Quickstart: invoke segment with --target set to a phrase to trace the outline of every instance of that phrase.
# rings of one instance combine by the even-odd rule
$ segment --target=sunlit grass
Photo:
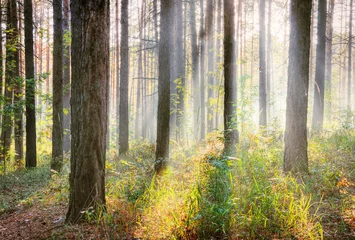
[[[209,135],[207,140],[203,143],[189,147],[173,142],[169,169],[161,176],[155,176],[153,168],[156,147],[147,141],[131,142],[130,151],[124,156],[119,156],[116,149],[112,148],[107,152],[106,173],[106,193],[107,211],[101,210],[97,218],[88,213],[87,220],[96,227],[96,231],[111,239],[116,239],[133,237],[144,239],[209,239],[216,238],[243,239],[276,238],[318,239],[347,235],[355,215],[353,211],[355,204],[355,133],[351,128],[332,132],[329,136],[314,135],[309,141],[309,156],[310,174],[301,176],[286,175],[282,172],[283,156],[283,142],[279,131],[258,134],[252,133],[245,133],[246,138],[242,139],[235,156],[222,156],[223,142],[222,134],[216,131]],[[68,179],[69,169],[69,160],[67,155],[64,167],[60,174],[54,174],[44,189],[25,197],[20,203],[29,207],[39,204],[49,205],[64,204],[68,203],[69,189]],[[50,158],[41,149],[43,157],[42,161],[47,171]],[[18,178],[29,179],[25,172],[19,172]]]

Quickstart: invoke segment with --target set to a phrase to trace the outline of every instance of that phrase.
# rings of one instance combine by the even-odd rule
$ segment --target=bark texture
[[[1,156],[0,161],[4,161],[4,166],[6,166],[6,162],[8,161],[9,157],[8,155],[11,144],[12,122],[12,115],[13,91],[15,78],[19,76],[19,65],[18,42],[17,13],[16,0],[8,0],[6,10],[7,11],[6,40],[6,51],[5,74],[5,83],[4,100],[3,115],[1,139]],[[6,172],[5,167],[3,172]]]
[[[63,63],[64,67],[63,74],[63,108],[65,109],[65,113],[63,117],[63,135],[64,133],[63,140],[63,148],[64,152],[70,152],[70,124],[71,120],[70,105],[70,44],[67,40],[69,36],[70,32],[69,25],[69,0],[63,0],[63,20],[64,34],[65,38],[64,39],[64,56]]]
[[[69,179],[70,185],[69,208],[66,221],[70,223],[75,223],[84,217],[81,211],[89,211],[94,210],[95,214],[101,212],[105,205],[105,169],[106,147],[108,91],[107,84],[109,80],[109,0],[96,0],[80,1],[72,0],[70,5],[72,16],[71,26],[72,32],[72,50],[71,54],[72,64],[71,115],[72,123],[71,134],[72,132],[71,151],[71,171]]]
[[[312,0],[291,0],[290,25],[291,30],[290,34],[289,57],[287,94],[286,113],[285,148],[284,155],[284,163],[283,170],[286,172],[291,172],[295,173],[302,172],[308,172],[307,139],[307,112],[308,98],[309,76],[310,37],[311,16],[312,4]]]
[[[62,0],[53,0],[53,6],[54,30],[53,53],[53,116],[52,139],[52,154],[51,169],[59,172],[61,170],[63,163],[63,52],[63,16],[62,12],[63,8],[62,4]]]
[[[26,168],[36,167],[37,162],[36,161],[36,127],[35,96],[35,92],[36,80],[34,74],[34,53],[33,30],[33,9],[32,0],[24,0],[24,7],[25,29],[25,61],[26,83]]]
[[[119,114],[120,118],[119,125],[119,150],[120,154],[124,154],[128,151],[129,147],[129,125],[128,102],[128,88],[129,83],[128,79],[129,75],[129,57],[128,34],[128,0],[122,0],[121,3],[121,50],[120,55],[121,59],[120,80],[120,107]]]
[[[314,96],[313,114],[312,123],[312,129],[317,131],[321,130],[323,126],[324,116],[324,98],[325,76],[325,59],[326,37],[326,31],[327,9],[327,0],[318,0],[318,13],[317,34],[317,38],[316,61],[316,71],[315,75]]]
[[[158,106],[157,129],[157,138],[156,155],[155,170],[158,175],[167,167],[169,155],[169,136],[170,128],[169,124],[170,118],[170,52],[169,54],[171,28],[170,23],[170,16],[171,0],[161,0],[160,32],[159,55],[159,65],[158,88]]]
[[[234,38],[235,34],[234,17],[235,13],[234,0],[224,0],[224,92],[225,90],[224,99],[224,154],[231,154],[235,153],[236,145],[238,142],[237,118],[236,111],[237,105],[236,86],[235,69],[236,65],[235,60],[235,40]]]

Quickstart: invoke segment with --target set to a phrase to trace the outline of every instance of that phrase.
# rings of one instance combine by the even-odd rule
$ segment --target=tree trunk
[[[3,99],[4,98],[3,91],[3,87],[4,81],[3,83],[4,78],[3,77],[4,74],[3,69],[4,71],[3,64],[3,37],[1,33],[0,36],[0,74],[0,98],[2,99],[0,102],[0,109],[2,109]],[[2,22],[3,18],[3,13],[2,9],[3,5],[3,1],[1,1],[0,4],[0,23]],[[2,122],[3,114],[0,114],[0,126],[2,126]],[[3,31],[2,24],[0,24],[0,32],[2,33]],[[0,160],[1,162],[1,158],[0,156]],[[0,154],[1,157],[1,152]],[[1,139],[0,141],[1,143]],[[0,150],[1,151],[1,148]]]
[[[63,22],[65,39],[64,46],[64,57],[63,61],[64,66],[63,75],[63,83],[64,87],[63,96],[63,106],[66,111],[63,117],[63,126],[64,130],[63,147],[64,152],[69,152],[71,143],[70,142],[70,120],[71,122],[70,115],[71,117],[70,108],[70,42],[66,40],[68,39],[70,33],[69,24],[69,0],[64,0],[63,5]]]
[[[20,56],[21,48],[21,42],[19,38],[21,30],[19,32],[18,29],[15,31],[17,35],[18,33],[17,40],[19,41],[17,44],[17,54],[18,54],[16,62],[17,62],[17,72],[16,76],[20,79],[13,79],[14,83],[14,124],[15,146],[15,160],[18,167],[20,167],[23,159],[23,107],[22,102],[23,90],[22,92],[23,84],[22,79],[20,74],[21,60]],[[14,25],[16,22],[16,29],[19,22],[17,13],[14,9],[13,22]],[[12,5],[16,8],[17,2]]]
[[[260,0],[259,7],[259,25],[260,29],[259,34],[259,126],[262,127],[266,127],[267,122],[266,107],[266,71],[265,50],[265,0]]]
[[[170,9],[172,6],[171,0],[161,0],[160,32],[159,57],[159,65],[158,88],[158,106],[157,129],[157,138],[156,155],[155,170],[158,175],[167,167],[169,156],[169,139],[170,125],[169,127],[170,119],[170,53],[169,49],[170,45],[170,36],[172,29],[170,23]]]
[[[218,2],[217,4],[218,8],[217,13],[218,11],[217,20],[217,35],[216,44],[217,66],[216,70],[217,74],[216,81],[216,86],[218,86],[217,93],[217,100],[215,116],[216,128],[219,129],[219,119],[220,115],[219,108],[219,101],[220,91],[221,77],[222,75],[219,67],[221,64],[221,38],[220,40],[222,33],[221,29],[222,25],[222,0],[217,0]]]
[[[351,93],[352,83],[351,85],[352,77],[351,79],[352,73],[352,32],[352,27],[353,9],[353,0],[350,0],[350,6],[349,25],[349,34],[348,53],[348,91],[347,96],[348,94],[347,101],[347,106],[350,111],[352,107],[351,95]]]
[[[328,15],[327,26],[327,32],[326,53],[326,89],[330,98],[327,101],[328,119],[330,123],[332,119],[332,98],[331,100],[332,94],[332,47],[333,29],[334,9],[335,3],[334,5],[335,0],[330,0],[329,3]]]
[[[318,12],[317,35],[317,39],[316,62],[316,71],[315,75],[314,96],[313,114],[312,123],[312,129],[318,131],[322,130],[323,126],[324,114],[324,95],[325,73],[325,56],[326,34],[326,25],[327,5],[326,0],[318,0]]]
[[[190,2],[189,0],[190,6],[190,22],[191,42],[192,74],[193,87],[192,92],[193,90],[193,125],[195,137],[195,140],[198,140],[199,118],[199,90],[198,92],[199,84],[198,59],[198,51],[197,40],[196,23],[195,0],[191,0]]]
[[[1,152],[1,156],[0,160],[4,161],[4,172],[6,172],[6,163],[9,159],[9,152],[11,144],[12,122],[12,112],[11,108],[13,100],[13,86],[15,78],[19,76],[19,56],[17,47],[18,41],[17,16],[17,9],[15,0],[7,0],[7,10],[6,45],[6,54],[5,77],[5,87],[4,98],[3,117],[1,139],[2,147]]]
[[[119,112],[120,94],[120,69],[119,56],[120,52],[119,43],[119,0],[116,0],[115,6],[116,14],[115,18],[116,30],[116,57],[115,61],[116,73],[116,133],[117,145],[117,149],[119,146],[119,122],[120,116]]]
[[[307,114],[308,98],[309,76],[310,35],[312,0],[291,0],[291,5],[290,20],[291,26],[289,52],[289,61],[288,76],[286,114],[285,146],[283,171],[290,172],[296,173],[301,172],[308,172],[307,139]]]
[[[207,40],[208,40],[207,44],[208,60],[208,78],[207,83],[208,81],[207,102],[207,132],[211,132],[213,128],[213,114],[212,103],[211,101],[213,97],[213,91],[214,85],[213,87],[214,79],[213,74],[214,68],[213,68],[215,60],[214,57],[214,28],[213,21],[214,17],[213,0],[208,0],[207,3],[206,29],[207,33]]]
[[[235,11],[234,6],[234,0],[224,0],[224,92],[225,90],[224,99],[224,141],[225,139],[224,148],[224,154],[234,154],[236,149],[236,145],[238,142],[238,134],[237,125],[236,110],[237,98],[236,93],[237,91],[236,86],[235,69],[236,65],[235,60],[235,41],[234,37],[235,33],[234,20]]]
[[[128,82],[129,74],[129,57],[128,34],[128,0],[121,0],[121,50],[120,55],[121,59],[120,84],[120,105],[119,114],[120,118],[119,125],[119,153],[124,154],[128,151],[129,145],[129,123],[128,102],[128,98],[129,80]]]
[[[185,70],[184,66],[185,64],[184,60],[183,37],[184,36],[183,29],[183,11],[182,7],[183,1],[176,1],[176,56],[177,62],[176,66],[177,78],[178,79],[177,84],[177,92],[178,96],[176,125],[177,129],[177,138],[179,141],[182,136],[182,132],[184,117],[184,104],[185,82]]]
[[[36,167],[37,163],[36,158],[36,126],[35,97],[35,93],[36,81],[34,73],[34,54],[33,31],[33,11],[32,0],[24,0],[25,36],[25,61],[26,83],[26,168]]]
[[[272,6],[272,0],[268,0],[268,14],[267,33],[267,82],[266,87],[267,91],[266,95],[267,113],[266,111],[267,118],[267,122],[271,122],[271,93],[272,75],[272,71],[271,56],[272,52],[271,48],[272,44],[271,27]]]
[[[203,0],[200,0],[200,15],[201,13],[200,20],[200,119],[199,117],[201,124],[200,134],[200,138],[202,141],[205,137],[205,123],[206,119],[205,112],[205,104],[206,106],[205,99],[205,71],[204,67],[205,63],[205,39],[204,18],[204,11]]]
[[[69,207],[66,220],[70,223],[75,223],[84,217],[83,211],[94,211],[94,214],[99,214],[105,207],[105,170],[108,96],[109,66],[109,0],[99,0],[77,1],[71,0],[72,52],[71,51],[72,66],[72,86],[71,91],[72,121],[71,162]]]
[[[51,169],[59,172],[61,170],[63,163],[63,52],[63,31],[62,0],[54,0],[53,3],[54,32],[53,53],[53,117],[52,140],[52,154]]]

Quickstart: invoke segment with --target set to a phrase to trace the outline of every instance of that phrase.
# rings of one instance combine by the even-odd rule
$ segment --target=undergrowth
[[[146,141],[132,142],[129,153],[120,157],[114,148],[108,151],[106,169],[106,189],[107,211],[102,211],[96,219],[87,213],[87,219],[105,238],[112,239],[132,238],[147,239],[330,239],[352,237],[355,203],[355,131],[347,128],[325,136],[315,135],[309,141],[309,152],[310,174],[301,176],[286,175],[282,172],[283,152],[283,142],[278,131],[265,134],[246,134],[245,140],[239,145],[236,156],[226,156],[222,154],[223,145],[221,133],[213,132],[206,141],[198,146],[181,146],[175,142],[168,170],[161,176],[155,176],[153,169],[155,146]],[[67,204],[69,188],[68,182],[69,162],[67,158],[62,173],[53,175],[48,183],[49,175],[48,163],[33,171],[22,170],[1,178],[2,196],[7,194],[6,190],[16,185],[36,187],[37,193],[21,196],[22,203],[32,206],[39,204]],[[8,208],[9,200],[0,197],[0,209]],[[69,231],[70,225],[64,231]]]

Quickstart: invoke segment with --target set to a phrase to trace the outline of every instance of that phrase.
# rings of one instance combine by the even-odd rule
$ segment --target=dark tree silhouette
[[[128,83],[129,73],[129,57],[128,34],[128,0],[122,0],[121,3],[121,50],[120,55],[121,59],[120,80],[120,107],[119,114],[120,118],[119,125],[119,150],[120,154],[124,154],[128,151],[129,147],[129,125],[128,102],[128,89],[129,81]]]
[[[318,13],[317,34],[317,38],[316,61],[316,71],[315,75],[314,96],[313,114],[312,123],[312,129],[317,131],[321,130],[323,126],[324,116],[324,102],[325,68],[325,59],[326,31],[327,9],[327,0],[318,0]]]
[[[158,175],[167,167],[169,155],[169,138],[170,128],[169,124],[170,118],[170,53],[169,49],[170,45],[170,33],[171,35],[170,16],[171,0],[161,0],[160,32],[159,55],[159,65],[158,88],[158,106],[157,129],[157,140],[156,155],[155,170]]]
[[[33,11],[32,0],[25,0],[24,3],[25,34],[25,61],[26,83],[26,168],[36,167],[37,163],[36,138],[36,124],[35,101],[35,91],[36,81],[34,73],[34,53],[33,30]]]
[[[63,8],[62,4],[62,0],[54,0],[53,3],[54,32],[53,53],[53,117],[52,140],[52,154],[51,169],[59,172],[61,170],[63,163],[63,52],[63,16],[62,12]]]

